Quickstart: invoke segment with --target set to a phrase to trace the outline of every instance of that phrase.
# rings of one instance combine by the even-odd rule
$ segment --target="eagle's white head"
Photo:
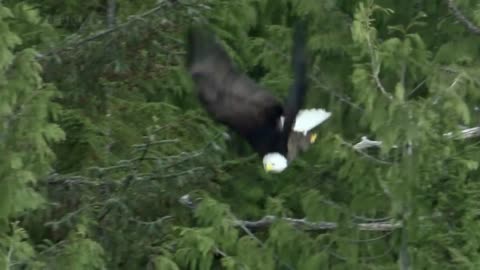
[[[280,173],[281,172],[287,168],[288,164],[286,157],[279,153],[267,153],[263,158],[263,165],[266,172]]]

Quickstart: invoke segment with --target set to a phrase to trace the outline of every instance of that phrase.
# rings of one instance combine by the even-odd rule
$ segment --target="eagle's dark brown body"
[[[303,30],[297,27],[294,39],[293,60],[293,65],[295,80],[289,96],[283,105],[280,100],[264,89],[236,68],[225,51],[215,38],[213,34],[204,27],[192,27],[188,33],[187,44],[187,68],[191,75],[201,103],[209,114],[217,121],[227,126],[245,138],[255,151],[261,156],[274,152],[280,153],[286,157],[298,152],[297,150],[289,150],[289,139],[296,115],[303,103],[307,86],[306,71],[306,62],[304,49],[305,45]],[[278,123],[281,116],[286,118],[282,129]],[[306,139],[302,133],[303,138],[302,143]]]

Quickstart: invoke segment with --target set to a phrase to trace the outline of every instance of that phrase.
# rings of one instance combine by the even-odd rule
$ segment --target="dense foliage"
[[[335,1],[299,0],[162,0],[158,1],[108,0],[65,1],[0,0],[0,269],[442,269],[480,269],[480,200],[478,131],[467,139],[460,131],[478,124],[480,57],[480,0],[410,1],[376,0]],[[308,20],[309,88],[306,107],[324,107],[334,115],[318,129],[319,138],[313,147],[280,175],[264,174],[260,161],[239,137],[212,121],[200,106],[183,65],[185,29],[193,22],[208,22],[242,70],[280,97],[285,97],[292,81],[290,58],[292,26],[300,18]],[[367,138],[378,142],[362,148],[357,143]]]

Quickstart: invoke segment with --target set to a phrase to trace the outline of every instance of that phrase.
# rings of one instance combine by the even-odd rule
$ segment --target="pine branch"
[[[60,53],[64,51],[71,50],[84,45],[95,40],[99,39],[112,33],[123,29],[129,26],[133,23],[144,19],[154,14],[163,8],[168,4],[174,4],[177,2],[175,1],[164,0],[159,2],[155,7],[147,11],[137,15],[131,15],[126,22],[108,27],[108,28],[97,32],[85,38],[68,43],[64,46],[49,51],[44,53],[40,53],[37,57],[41,59],[49,57]],[[113,10],[111,5],[108,10]],[[111,23],[110,18],[109,16],[109,20]]]
[[[350,100],[352,100],[349,96],[345,96],[338,93],[335,89],[331,89],[326,86],[320,80],[315,74],[309,74],[309,78],[313,80],[320,88],[328,92],[345,104],[349,105],[353,108],[360,111],[364,111],[364,109]],[[272,43],[266,42],[266,46],[274,52],[279,55],[283,57],[284,59],[289,60],[289,55],[285,53],[280,50],[275,46],[274,47]],[[317,65],[313,65],[313,69],[318,72],[321,73],[320,69]]]
[[[261,247],[265,248],[266,246],[264,242],[263,242],[257,237],[255,235],[251,230],[252,229],[259,229],[256,227],[251,226],[246,222],[250,222],[248,221],[242,221],[236,218],[233,220],[236,222],[234,226],[236,227],[240,227],[243,231],[258,243]],[[291,270],[295,269],[293,267],[288,264],[284,263],[282,263],[287,269]],[[279,262],[280,262],[279,256],[275,254],[274,256],[278,263]],[[274,223],[272,221],[272,223],[270,225]],[[269,226],[268,224],[267,228]]]
[[[477,26],[466,17],[459,9],[456,5],[453,0],[446,0],[448,7],[457,20],[461,22],[467,29],[470,32],[477,35],[480,35],[480,27]]]
[[[315,222],[308,221],[304,218],[300,219],[284,217],[279,217],[271,215],[267,215],[260,219],[253,221],[236,219],[232,220],[235,227],[245,228],[248,230],[259,230],[266,229],[273,225],[275,222],[280,220],[288,223],[295,228],[306,231],[316,231],[335,230],[340,226],[336,223],[323,221]],[[358,230],[365,231],[392,231],[401,228],[402,226],[401,222],[391,222],[384,221],[380,222],[357,223],[355,226]],[[183,205],[191,209],[195,209],[196,205],[190,198],[189,193],[179,198],[179,202]]]

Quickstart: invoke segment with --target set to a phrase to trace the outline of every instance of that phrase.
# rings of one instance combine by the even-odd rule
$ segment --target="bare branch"
[[[342,143],[347,146],[350,147],[357,152],[369,159],[382,164],[392,164],[392,162],[380,159],[371,155],[362,150],[372,147],[380,147],[380,146],[382,142],[380,141],[373,141],[369,140],[366,136],[362,136],[362,141],[354,145],[342,139]]]
[[[467,29],[470,32],[477,35],[480,35],[480,27],[477,26],[466,17],[459,9],[456,5],[453,0],[446,0],[448,7],[453,15],[455,16],[457,20],[461,22]]]
[[[288,223],[298,229],[306,231],[314,231],[333,230],[338,228],[338,224],[334,222],[318,221],[320,222],[312,222],[305,219],[299,219],[284,217],[277,217],[272,215],[268,215],[258,220],[252,221],[236,219],[232,220],[234,225],[248,231],[251,230],[257,230],[266,229],[273,225],[277,221],[283,221]],[[401,222],[386,222],[378,222],[358,223],[354,225],[358,230],[365,231],[392,231],[401,228],[402,226]],[[195,204],[190,197],[188,193],[179,199],[179,202],[183,205],[192,209],[195,208]]]
[[[269,227],[275,222],[279,220],[284,221],[297,228],[302,230],[309,231],[330,230],[337,229],[338,225],[334,222],[324,222],[326,221],[315,222],[307,221],[305,218],[299,219],[283,217],[279,217],[268,215],[259,220],[255,221],[235,220],[234,222],[235,226],[244,226],[251,229],[264,229]],[[391,231],[401,227],[401,223],[381,222],[373,222],[371,223],[359,223],[355,225],[359,230],[366,231]]]
[[[455,139],[462,140],[469,139],[477,137],[480,137],[480,127],[471,127],[473,128],[468,128],[461,130],[457,133],[458,132],[447,132],[442,135],[450,139]],[[382,141],[377,141],[368,139],[368,137],[364,136],[361,139],[361,141],[353,145],[352,146],[353,149],[357,151],[365,150],[366,149],[376,147],[380,147],[382,143]]]

